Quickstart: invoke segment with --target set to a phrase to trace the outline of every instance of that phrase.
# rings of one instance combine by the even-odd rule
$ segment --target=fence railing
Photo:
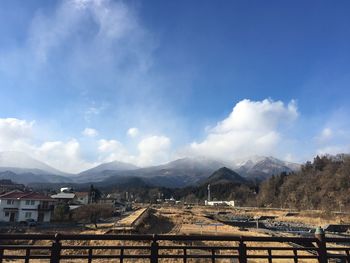
[[[50,263],[69,262],[76,260],[85,260],[90,263],[96,259],[112,260],[109,262],[127,262],[131,259],[135,262],[145,262],[156,263],[171,259],[175,262],[189,262],[194,259],[201,260],[198,262],[220,262],[225,259],[234,262],[245,263],[251,260],[264,260],[268,262],[284,259],[288,262],[299,262],[299,260],[311,260],[322,263],[331,262],[350,262],[350,238],[327,238],[323,235],[317,235],[311,238],[291,237],[221,236],[193,235],[71,235],[11,234],[0,234],[0,263],[12,260],[24,260],[25,263],[40,259]]]

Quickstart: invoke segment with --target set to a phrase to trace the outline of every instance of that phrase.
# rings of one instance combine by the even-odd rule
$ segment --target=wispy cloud
[[[350,121],[347,112],[345,112],[341,109],[339,109],[328,116],[330,117],[325,118],[324,124],[320,127],[323,127],[319,132],[314,138],[317,147],[315,152],[319,154],[329,154],[346,153],[350,152]]]
[[[134,128],[129,128],[127,132],[127,135],[133,138],[137,137],[139,135],[139,131],[138,128],[132,127]]]
[[[90,137],[94,137],[98,135],[98,131],[96,129],[90,128],[85,128],[82,133],[84,136]]]

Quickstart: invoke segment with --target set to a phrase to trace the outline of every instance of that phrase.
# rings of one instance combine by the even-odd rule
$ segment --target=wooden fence
[[[54,263],[65,262],[73,262],[77,260],[90,263],[97,259],[102,259],[106,262],[127,262],[131,259],[135,262],[148,262],[152,263],[161,262],[166,259],[171,259],[175,262],[190,262],[194,259],[201,260],[198,262],[220,262],[224,259],[233,262],[245,263],[251,260],[263,259],[267,262],[272,262],[283,259],[287,262],[297,262],[301,259],[308,259],[323,263],[330,262],[350,262],[350,238],[327,238],[322,234],[318,234],[311,238],[295,237],[214,236],[202,235],[71,235],[13,234],[0,234],[0,263],[15,260],[21,260],[26,263],[38,260]],[[105,245],[94,245],[95,241],[103,241]],[[71,245],[75,243],[85,245]],[[47,245],[36,245],[41,243]]]

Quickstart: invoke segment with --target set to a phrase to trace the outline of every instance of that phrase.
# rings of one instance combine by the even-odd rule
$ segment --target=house
[[[42,194],[33,192],[24,192],[15,190],[4,194],[0,195],[0,221],[7,222],[18,222],[25,221],[31,219],[40,222],[50,222],[52,213],[54,208],[54,203],[55,201],[51,198]]]
[[[103,197],[105,198],[100,198],[98,202],[100,204],[111,206],[113,209],[114,207],[114,211],[121,214],[129,210],[131,210],[131,204],[127,202],[123,202],[119,201],[115,198],[111,197]]]
[[[114,206],[115,202],[119,201],[115,198],[111,197],[103,197],[99,199],[98,202],[98,203],[106,205]]]
[[[76,201],[81,204],[84,205],[85,205],[89,204],[90,200],[90,197],[89,192],[75,192],[75,201]]]

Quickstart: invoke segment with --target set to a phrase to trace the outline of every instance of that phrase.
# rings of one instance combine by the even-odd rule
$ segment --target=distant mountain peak
[[[107,170],[119,171],[128,170],[132,170],[140,168],[130,163],[123,162],[116,160],[113,161],[104,163],[103,163],[85,171],[84,171],[79,174],[85,174],[90,173],[99,172]]]
[[[235,183],[241,184],[247,182],[247,180],[234,171],[226,167],[222,167],[213,173],[206,179],[204,181],[203,180],[201,184],[210,184],[214,185],[216,184]]]
[[[74,179],[80,182],[84,182],[88,181],[90,182],[97,181],[101,181],[106,178],[108,177],[107,173],[114,172],[120,172],[134,170],[140,168],[132,164],[119,161],[115,160],[116,161],[106,162],[108,163],[103,163],[92,168],[84,171],[78,174],[78,176]]]
[[[33,158],[27,154],[22,152],[12,151],[2,151],[4,152],[0,152],[0,167],[6,167],[8,170],[12,170],[9,168],[17,168],[24,169],[39,170],[43,171],[47,173],[59,175],[68,175],[50,166],[40,161]]]
[[[264,179],[270,176],[275,174],[279,174],[282,172],[291,172],[296,171],[300,169],[300,165],[295,163],[284,161],[271,156],[260,156],[256,155],[254,156],[248,157],[236,160],[233,162],[236,171],[245,177],[251,177],[255,178]]]

